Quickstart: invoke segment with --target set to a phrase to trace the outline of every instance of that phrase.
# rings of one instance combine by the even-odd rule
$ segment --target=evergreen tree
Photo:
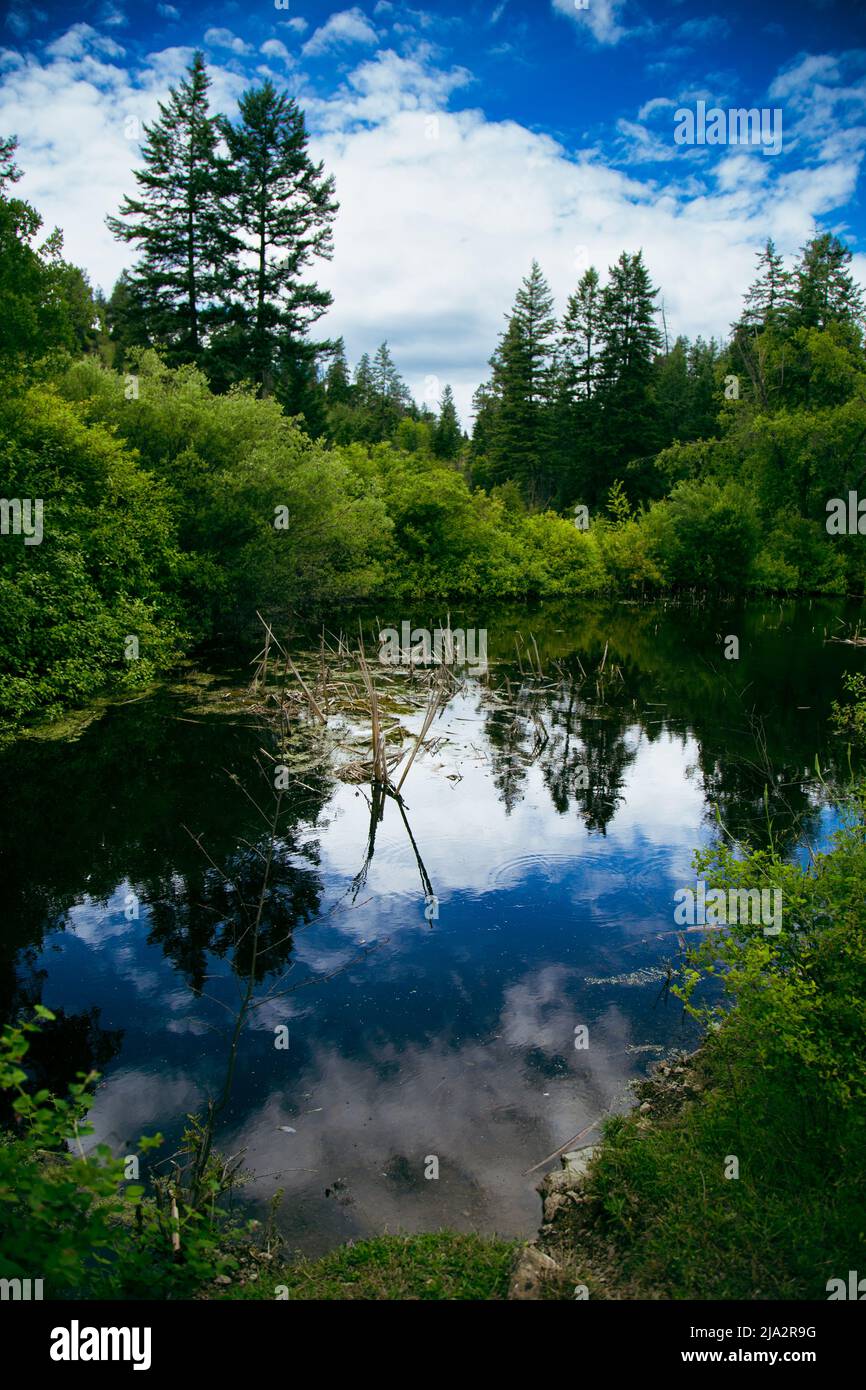
[[[146,307],[142,300],[142,289],[125,269],[116,282],[106,306],[106,320],[111,342],[114,346],[113,365],[122,370],[128,358],[129,348],[153,346],[148,330],[148,317]]]
[[[226,164],[218,155],[219,135],[215,118],[209,114],[208,90],[210,82],[201,52],[196,53],[179,88],[171,88],[168,103],[159,103],[159,119],[145,128],[144,167],[135,173],[139,196],[124,198],[119,216],[107,218],[109,228],[119,240],[138,243],[142,256],[129,279],[145,319],[150,340],[164,347],[169,362],[202,361],[208,329],[214,318],[214,300],[237,245],[225,220]]]
[[[446,385],[440,403],[439,417],[433,432],[433,451],[437,458],[453,461],[458,457],[462,443],[462,435],[451,385]]]
[[[688,349],[689,399],[685,438],[690,440],[711,438],[718,433],[718,416],[722,398],[722,389],[718,377],[718,367],[720,359],[719,345],[712,339],[707,343],[700,335]]]
[[[740,320],[734,329],[744,329],[756,332],[783,325],[790,312],[792,277],[785,269],[782,256],[777,253],[772,239],[768,239],[764,248],[758,255],[758,275],[746,294]]]
[[[628,487],[630,495],[643,492],[648,456],[652,453],[657,431],[655,411],[650,392],[654,357],[661,345],[661,334],[655,322],[655,298],[658,292],[652,285],[640,251],[632,256],[624,251],[609,272],[610,278],[602,293],[601,314],[602,346],[599,358],[599,396],[602,406],[601,428],[602,434],[590,501],[597,502],[630,463],[635,463],[636,485]]]
[[[366,351],[359,361],[355,370],[354,385],[354,393],[357,404],[360,408],[367,409],[372,408],[375,393],[372,366],[369,355]]]
[[[568,299],[558,341],[554,367],[555,387],[551,424],[553,469],[557,480],[556,501],[561,508],[583,498],[595,448],[598,414],[595,398],[597,384],[601,301],[598,272],[591,266],[581,278],[576,291]]]
[[[335,343],[325,378],[325,387],[328,406],[348,404],[352,396],[352,389],[344,341],[341,336]]]
[[[307,332],[332,303],[331,293],[302,278],[313,259],[332,257],[332,223],[339,207],[334,198],[334,179],[310,158],[304,115],[296,103],[267,80],[259,87],[246,90],[240,100],[238,122],[218,121],[230,153],[233,232],[242,254],[221,278],[220,286],[228,327],[216,342],[221,367],[229,379],[252,378],[267,395],[282,381],[282,396],[291,410],[300,407],[287,383],[311,380],[309,369],[322,348],[307,341]]]
[[[487,418],[486,474],[491,483],[517,480],[530,503],[547,505],[554,491],[550,407],[556,385],[552,367],[555,327],[552,295],[537,262],[533,261],[529,276],[522,283],[501,341],[490,362],[493,369],[492,390],[495,406]]]
[[[389,352],[387,342],[383,342],[378,349],[370,369],[371,400],[368,407],[370,415],[371,438],[376,442],[389,439],[406,411],[411,399],[407,388],[399,374]]]
[[[560,340],[561,367],[563,383],[572,399],[582,398],[589,399],[593,396],[597,381],[602,297],[598,272],[590,266],[581,278],[576,292],[569,297],[562,325]]]
[[[7,183],[13,183],[19,181],[22,176],[22,172],[15,162],[15,156],[17,149],[17,137],[11,136],[9,137],[0,137],[0,194],[4,191]]]
[[[852,258],[851,251],[834,235],[827,233],[816,237],[804,247],[794,273],[794,282],[792,321],[795,327],[826,329],[834,321],[856,329],[862,327],[866,313],[862,290],[856,284],[848,269]]]
[[[666,447],[676,439],[683,440],[687,437],[692,391],[689,377],[688,344],[684,337],[678,337],[670,351],[655,360],[651,392],[656,414],[657,432],[654,443],[657,449]]]

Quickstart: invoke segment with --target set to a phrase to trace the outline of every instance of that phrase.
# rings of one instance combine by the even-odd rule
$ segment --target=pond
[[[541,1161],[609,1112],[629,1105],[629,1083],[661,1056],[696,1044],[696,1031],[667,985],[682,952],[674,920],[674,892],[695,881],[692,853],[723,825],[732,836],[765,837],[768,814],[781,841],[825,843],[834,823],[827,789],[847,776],[847,751],[827,722],[846,670],[864,670],[866,649],[830,641],[863,614],[842,600],[732,604],[590,603],[450,614],[451,625],[486,632],[486,669],[455,673],[397,799],[373,797],[364,762],[370,727],[347,673],[351,658],[338,639],[344,616],[292,643],[290,738],[282,744],[262,693],[244,694],[251,668],[221,656],[136,699],[104,705],[76,734],[22,739],[0,751],[4,787],[0,841],[4,925],[0,982],[4,1020],[40,1000],[57,1014],[33,1047],[39,1076],[56,1088],[93,1065],[102,1073],[91,1115],[97,1138],[130,1155],[140,1134],[162,1131],[170,1154],[188,1113],[222,1092],[241,981],[254,967],[256,988],[215,1142],[222,1153],[243,1155],[253,1205],[284,1189],[279,1221],[290,1249],[314,1255],[364,1234],[446,1227],[524,1237],[538,1228]],[[444,626],[443,615],[421,606],[364,620],[365,643],[393,758],[408,752],[424,718],[427,676],[377,663],[374,634],[387,625]],[[273,764],[286,769],[283,806],[254,964],[251,935],[238,929],[240,902],[256,903],[267,845],[260,811]],[[327,727],[315,718],[302,687],[325,709]]]

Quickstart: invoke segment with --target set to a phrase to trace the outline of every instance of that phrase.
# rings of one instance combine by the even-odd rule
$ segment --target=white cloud
[[[656,111],[676,107],[677,103],[673,99],[664,97],[658,97],[650,100],[642,105],[638,112],[637,119],[642,122],[650,116]]]
[[[289,52],[285,45],[281,41],[273,39],[269,39],[261,45],[260,52],[267,57],[277,59],[288,65],[293,65],[296,61]]]
[[[356,6],[349,10],[339,12],[331,15],[324,25],[317,29],[303,47],[303,53],[307,56],[317,56],[328,52],[335,48],[349,44],[359,44],[372,45],[377,42],[377,33],[362,10]]]
[[[866,95],[858,86],[815,87],[796,134],[810,161],[789,159],[787,109],[785,154],[777,161],[762,159],[758,151],[730,150],[627,170],[610,165],[599,150],[569,151],[549,136],[510,120],[490,121],[481,110],[449,110],[470,89],[471,73],[388,51],[359,63],[329,100],[298,91],[308,117],[313,152],[336,177],[341,208],[335,227],[335,257],[314,272],[334,293],[335,304],[320,326],[324,335],[344,334],[352,363],[387,337],[400,368],[420,398],[428,375],[453,385],[464,421],[520,281],[536,256],[550,281],[561,310],[578,277],[575,248],[583,245],[602,274],[621,251],[642,248],[654,281],[663,291],[670,333],[726,333],[753,273],[755,251],[769,234],[790,258],[822,217],[841,218],[855,192],[866,132],[850,115]],[[139,164],[139,146],[123,136],[128,115],[149,122],[191,59],[192,49],[177,45],[149,55],[142,69],[131,72],[111,62],[102,37],[86,26],[74,26],[46,55],[18,55],[0,89],[0,129],[18,132],[24,178],[19,188],[51,225],[64,228],[67,255],[107,291],[135,253],[112,238],[103,221],[134,188],[131,170]],[[215,62],[210,66],[213,108],[231,114],[248,79]],[[662,133],[671,116],[657,98],[648,112],[650,128]],[[626,137],[651,154],[652,139],[632,130]]]
[[[176,19],[180,18],[180,11],[174,5],[168,4],[158,4],[157,7],[158,12],[163,18]]]
[[[119,27],[127,25],[129,21],[123,12],[111,3],[105,3],[102,8],[98,18],[97,22],[112,27]]]
[[[64,34],[46,47],[46,51],[51,57],[62,58],[79,58],[91,51],[107,57],[122,57],[125,50],[112,39],[99,33],[91,26],[85,23],[76,23]]]
[[[307,20],[299,16],[288,19],[279,21],[281,25],[288,28],[294,32],[299,34],[304,32],[309,26]]]
[[[630,32],[619,23],[619,14],[623,7],[623,0],[587,0],[586,7],[578,8],[574,0],[552,0],[553,10],[567,17],[584,29],[588,30],[597,42],[604,45],[615,45]]]
[[[249,54],[253,51],[251,46],[225,28],[210,28],[205,32],[204,39],[205,43],[213,47],[227,49],[239,55]]]
[[[837,60],[829,55],[814,55],[808,54],[778,75],[769,88],[769,93],[772,98],[781,99],[804,91],[808,92],[818,80],[833,82],[838,81],[839,71]]]

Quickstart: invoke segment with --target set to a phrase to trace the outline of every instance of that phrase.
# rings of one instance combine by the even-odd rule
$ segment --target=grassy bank
[[[516,1248],[515,1242],[448,1231],[403,1236],[389,1235],[342,1246],[321,1259],[267,1268],[249,1268],[215,1295],[227,1299],[342,1300],[434,1300],[486,1301],[506,1299]]]

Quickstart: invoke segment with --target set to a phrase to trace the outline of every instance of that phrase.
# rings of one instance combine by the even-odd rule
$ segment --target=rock
[[[639,1108],[639,1113],[644,1114],[648,1114],[652,1109],[651,1105],[649,1101],[644,1101]]]
[[[230,1277],[224,1274],[215,1276],[214,1283],[221,1286],[225,1286],[230,1285],[232,1281]]]
[[[554,1192],[544,1198],[543,1205],[543,1214],[545,1222],[549,1223],[553,1222],[557,1212],[566,1205],[567,1199],[567,1195],[558,1192]]]
[[[582,1186],[587,1167],[594,1151],[594,1146],[588,1146],[583,1149],[572,1151],[562,1157],[563,1167],[547,1174],[536,1189],[542,1198],[544,1220],[549,1223],[553,1221],[557,1212],[565,1206],[568,1199],[578,1192]]]
[[[584,1177],[589,1167],[591,1161],[597,1149],[596,1145],[589,1145],[566,1153],[561,1156],[562,1167],[569,1173],[576,1177]]]
[[[513,1273],[508,1296],[510,1300],[527,1301],[538,1300],[542,1295],[542,1286],[545,1279],[558,1272],[559,1267],[553,1259],[532,1245],[527,1245],[520,1253]]]

